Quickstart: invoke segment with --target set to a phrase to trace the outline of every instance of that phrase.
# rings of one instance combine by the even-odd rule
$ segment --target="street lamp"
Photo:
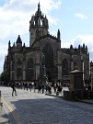
[[[43,74],[44,78],[46,76],[46,72],[45,61],[45,56],[46,55],[42,54],[42,62]]]
[[[84,71],[85,73],[84,65],[85,67],[83,57],[81,54],[81,69],[83,72],[83,83],[85,87],[85,78]]]

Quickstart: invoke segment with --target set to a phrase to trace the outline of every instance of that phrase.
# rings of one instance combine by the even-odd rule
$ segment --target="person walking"
[[[14,92],[16,97],[17,95],[17,94],[15,86],[15,82],[13,82],[11,86],[12,88],[12,96],[14,96]]]

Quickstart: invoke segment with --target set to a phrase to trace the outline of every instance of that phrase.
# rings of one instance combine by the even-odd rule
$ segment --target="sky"
[[[56,36],[57,34],[58,29],[60,30],[61,34],[61,47],[64,48],[69,48],[71,44],[75,47],[78,47],[79,43],[81,45],[83,45],[84,42],[88,47],[88,49],[90,57],[90,61],[93,60],[93,0],[33,0],[0,0],[0,74],[3,70],[3,66],[5,57],[7,55],[8,43],[10,39],[11,45],[11,47],[15,41],[16,43],[17,36],[20,35],[22,40],[22,42],[26,44],[26,46],[29,46],[29,22],[31,18],[31,17],[37,10],[37,6],[40,1],[41,8],[41,12],[42,11],[44,15],[46,15],[49,21],[49,30],[50,34]]]

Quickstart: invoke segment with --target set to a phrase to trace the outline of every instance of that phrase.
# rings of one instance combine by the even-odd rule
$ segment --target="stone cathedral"
[[[83,72],[84,80],[90,79],[89,78],[89,55],[87,47],[84,43],[82,46],[78,44],[77,48],[73,48],[73,44],[72,46],[71,44],[69,48],[61,48],[61,38],[60,40],[61,34],[59,29],[57,32],[57,36],[53,36],[49,33],[48,28],[49,30],[49,23],[47,18],[46,15],[43,14],[40,7],[40,3],[39,2],[37,9],[37,10],[34,15],[33,14],[29,23],[29,47],[26,46],[24,42],[23,44],[20,35],[18,35],[18,37],[15,43],[11,46],[11,44],[9,40],[8,47],[8,53],[5,59],[4,66],[4,70],[6,70],[9,72],[10,80],[23,81],[31,81],[38,80],[42,74],[43,72],[43,64],[44,66],[46,75],[47,75],[49,81],[59,81],[57,80],[64,81],[68,81],[69,79],[69,73],[74,70],[78,70]]]

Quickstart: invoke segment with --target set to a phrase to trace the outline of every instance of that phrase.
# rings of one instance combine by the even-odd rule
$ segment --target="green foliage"
[[[0,77],[1,79],[1,81],[3,81],[5,85],[8,85],[9,81],[9,72],[6,70],[2,72]]]

